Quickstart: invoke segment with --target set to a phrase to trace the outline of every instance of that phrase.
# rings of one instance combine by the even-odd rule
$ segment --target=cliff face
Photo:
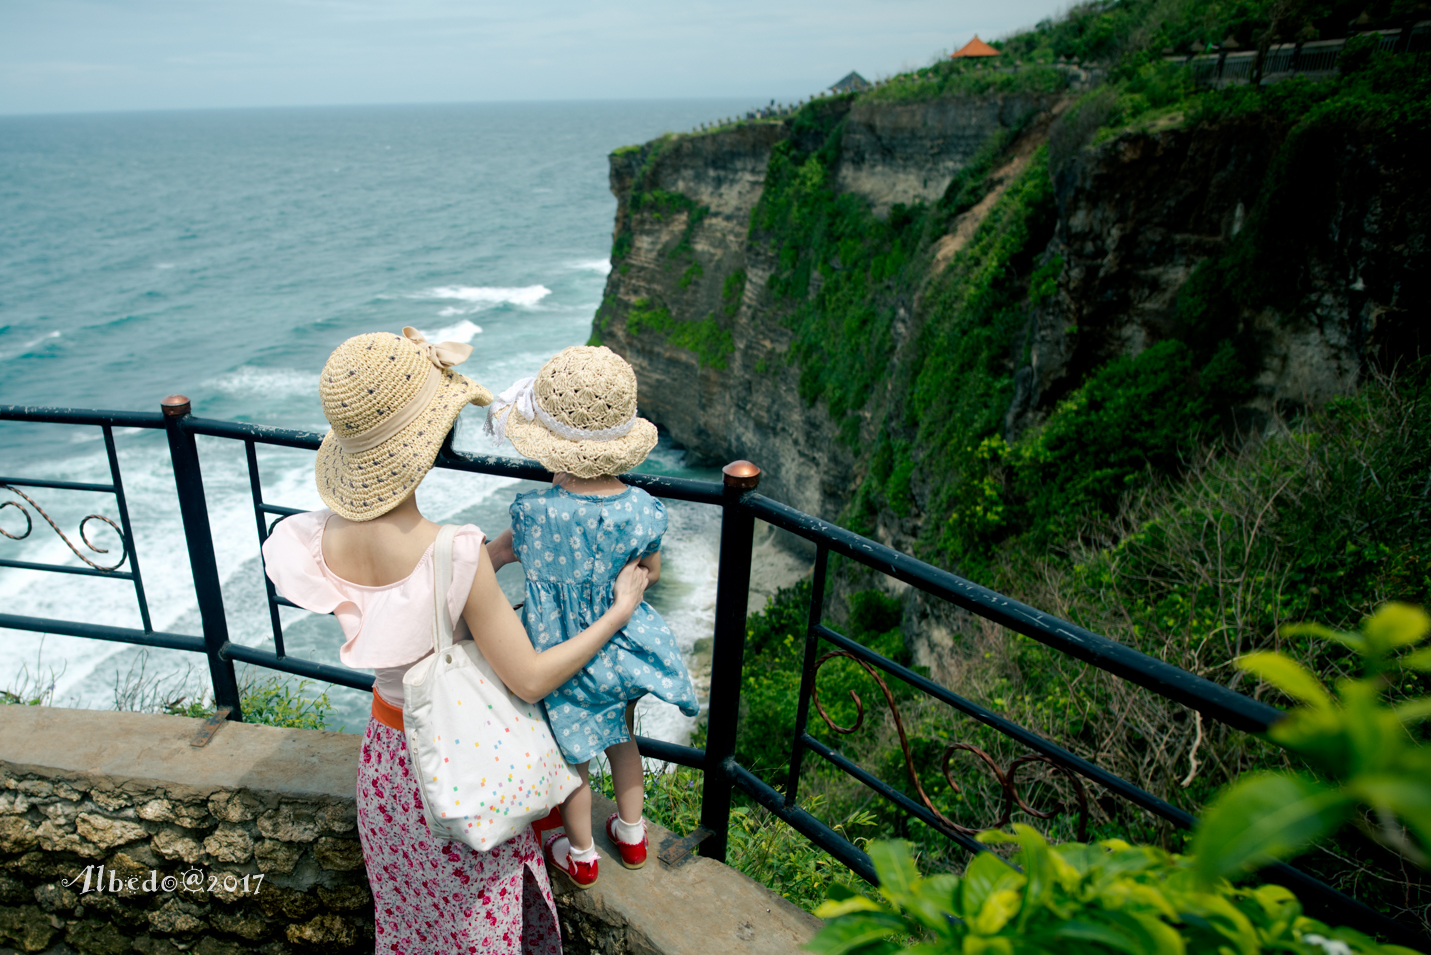
[[[1238,425],[1250,429],[1263,428],[1272,414],[1289,415],[1355,389],[1370,360],[1388,368],[1421,350],[1427,267],[1425,188],[1410,169],[1373,149],[1347,149],[1343,143],[1316,144],[1313,175],[1301,175],[1296,193],[1267,211],[1259,236],[1244,235],[1282,138],[1276,130],[1234,123],[1221,128],[1128,134],[1085,153],[1057,178],[1058,220],[1047,254],[1063,262],[1056,295],[1034,314],[1030,329],[1030,361],[1016,374],[1016,395],[1007,415],[1006,434],[1018,434],[1081,382],[1089,370],[1118,355],[1135,355],[1152,343],[1182,334],[1179,305],[1197,266],[1228,256],[1236,239],[1282,247],[1301,258],[1300,276],[1278,295],[1247,295],[1245,289],[1226,289],[1223,322],[1252,342],[1256,357],[1254,389],[1240,408]],[[1209,268],[1213,283],[1233,281]],[[1256,282],[1287,282],[1265,273]]]
[[[613,265],[594,335],[632,361],[641,383],[640,408],[694,453],[713,462],[746,457],[764,468],[763,491],[831,520],[841,515],[869,467],[867,450],[883,428],[912,349],[929,347],[918,334],[928,320],[925,292],[960,255],[1067,101],[1057,96],[993,96],[972,99],[893,104],[867,98],[821,104],[840,131],[827,140],[797,120],[654,143],[612,157],[611,182],[619,201]],[[1372,145],[1338,140],[1302,144],[1297,175],[1269,176],[1287,133],[1272,126],[1233,122],[1212,128],[1130,132],[1077,153],[1054,172],[1053,228],[1038,235],[1031,260],[1053,270],[1051,290],[1030,299],[1004,371],[1013,382],[1001,429],[1009,442],[1039,423],[1095,370],[1117,356],[1135,356],[1159,341],[1226,337],[1243,361],[1252,386],[1240,395],[1230,427],[1248,434],[1271,420],[1352,390],[1372,359],[1388,365],[1424,348],[1427,190],[1404,159]],[[1005,145],[983,179],[986,197],[933,221],[940,231],[923,235],[919,281],[887,282],[891,341],[868,350],[886,377],[861,409],[857,440],[839,429],[825,402],[802,399],[802,377],[812,370],[792,360],[792,306],[766,287],[799,253],[751,228],[775,151],[799,143],[801,156],[834,149],[828,163],[835,192],[858,197],[879,222],[899,206],[948,206],[960,175],[1000,131]],[[911,506],[874,515],[874,531],[897,547],[916,549],[932,491],[948,475],[924,473],[910,482]],[[810,301],[831,271],[809,274]],[[1268,188],[1287,193],[1269,203]]]
[[[776,143],[816,135],[787,123],[752,125],[624,152],[611,157],[611,186],[618,200],[613,266],[594,336],[627,358],[638,372],[640,409],[698,457],[721,462],[744,457],[763,467],[762,491],[809,512],[832,518],[844,507],[856,479],[857,456],[840,440],[827,408],[799,398],[799,372],[787,362],[792,336],[781,311],[771,307],[765,286],[782,252],[750,237],[751,214],[763,192],[767,165]],[[995,132],[1016,128],[1057,105],[1057,97],[1013,96],[903,104],[833,101],[827,108],[846,121],[839,144],[838,189],[864,198],[876,216],[887,216],[894,205],[936,200]],[[729,336],[729,344],[714,361],[639,322],[633,334],[631,319],[656,309],[667,309],[672,323],[692,324],[708,320]],[[661,202],[661,193],[680,194],[688,203]],[[818,137],[801,145],[818,149]]]
[[[885,219],[894,203],[937,202],[957,174],[965,168],[996,131],[1020,128],[1032,115],[1048,110],[1056,100],[1027,96],[992,96],[905,103],[857,100],[850,111],[841,140],[836,188],[863,197],[878,218]]]

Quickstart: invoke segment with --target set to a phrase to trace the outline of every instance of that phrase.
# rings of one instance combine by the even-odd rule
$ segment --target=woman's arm
[[[518,562],[513,547],[513,533],[510,527],[496,539],[488,542],[486,546],[487,554],[492,563],[492,568],[494,572],[511,563]]]
[[[639,565],[648,571],[648,584],[654,584],[660,579],[661,567],[661,556],[659,551],[639,560]]]
[[[617,578],[613,605],[600,619],[575,636],[542,652],[534,649],[520,621],[509,605],[497,582],[490,561],[480,561],[463,615],[480,650],[509,689],[528,703],[538,702],[573,676],[624,626],[640,603],[647,583],[648,571],[635,562],[628,563]]]

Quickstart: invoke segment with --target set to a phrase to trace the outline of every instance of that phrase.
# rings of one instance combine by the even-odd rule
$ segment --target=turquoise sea
[[[325,431],[316,393],[317,374],[330,350],[353,333],[416,326],[431,340],[469,341],[475,354],[460,370],[498,391],[536,370],[553,352],[586,341],[607,273],[615,202],[606,182],[609,151],[745,108],[746,103],[703,101],[238,110],[0,118],[0,403],[153,411],[170,392],[189,395],[196,415]],[[126,694],[152,700],[195,695],[207,678],[200,657],[0,629],[0,688],[50,687],[56,704],[107,707]],[[119,454],[155,629],[200,633],[165,445],[153,432],[118,433]],[[271,646],[241,446],[202,437],[199,444],[232,637],[245,644]],[[707,508],[676,504],[666,547],[666,576],[650,597],[687,645],[710,633],[717,523]],[[6,612],[139,626],[133,590],[124,582],[0,568],[0,605]],[[99,429],[0,423],[0,476],[108,481]],[[429,517],[501,531],[511,497],[529,485],[483,476],[434,473],[418,496]],[[274,449],[259,456],[269,501],[302,508],[321,507],[312,484],[311,455]],[[332,619],[285,610],[289,653],[336,664],[338,633]],[[27,490],[77,545],[77,524],[90,512],[114,515],[112,498],[78,492]],[[32,513],[37,528],[23,541],[0,540],[0,557],[79,565],[63,541]],[[365,720],[365,695],[336,688],[334,724],[357,731]],[[642,711],[647,732],[682,739],[690,723],[658,706]],[[707,477],[664,440],[644,469]],[[459,421],[458,448],[487,451],[478,408]],[[17,509],[0,506],[0,528],[14,535],[25,527]],[[519,567],[502,575],[509,594],[520,590]],[[102,529],[91,535],[99,547],[116,540]]]

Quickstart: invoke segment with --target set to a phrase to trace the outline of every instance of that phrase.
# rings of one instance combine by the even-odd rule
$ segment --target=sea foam
[[[453,325],[433,331],[423,330],[424,337],[431,342],[440,342],[451,341],[463,343],[470,343],[475,336],[482,333],[482,328],[469,320],[464,319]],[[445,309],[439,315],[446,316],[453,310]]]
[[[413,297],[424,299],[454,300],[466,303],[465,309],[445,308],[438,314],[445,317],[456,314],[470,313],[506,304],[529,308],[535,306],[551,293],[550,289],[542,285],[520,287],[444,286],[430,289]]]
[[[272,398],[279,396],[297,396],[317,394],[318,374],[281,368],[260,368],[248,365],[244,365],[214,381],[212,386],[223,394],[238,397]]]

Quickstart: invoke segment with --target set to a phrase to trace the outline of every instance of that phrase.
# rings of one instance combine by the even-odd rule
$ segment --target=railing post
[[[715,618],[702,805],[701,826],[713,834],[701,844],[701,855],[725,861],[732,783],[723,763],[734,753],[738,717],[753,537],[754,516],[737,505],[742,495],[758,486],[761,470],[753,464],[742,460],[727,465],[723,470],[724,495]]]
[[[229,707],[229,720],[241,721],[242,715],[233,662],[221,657],[220,650],[228,641],[227,625],[201,473],[194,437],[183,428],[183,420],[191,411],[190,399],[182,395],[170,395],[161,402],[179,503],[214,694],[216,707]]]

